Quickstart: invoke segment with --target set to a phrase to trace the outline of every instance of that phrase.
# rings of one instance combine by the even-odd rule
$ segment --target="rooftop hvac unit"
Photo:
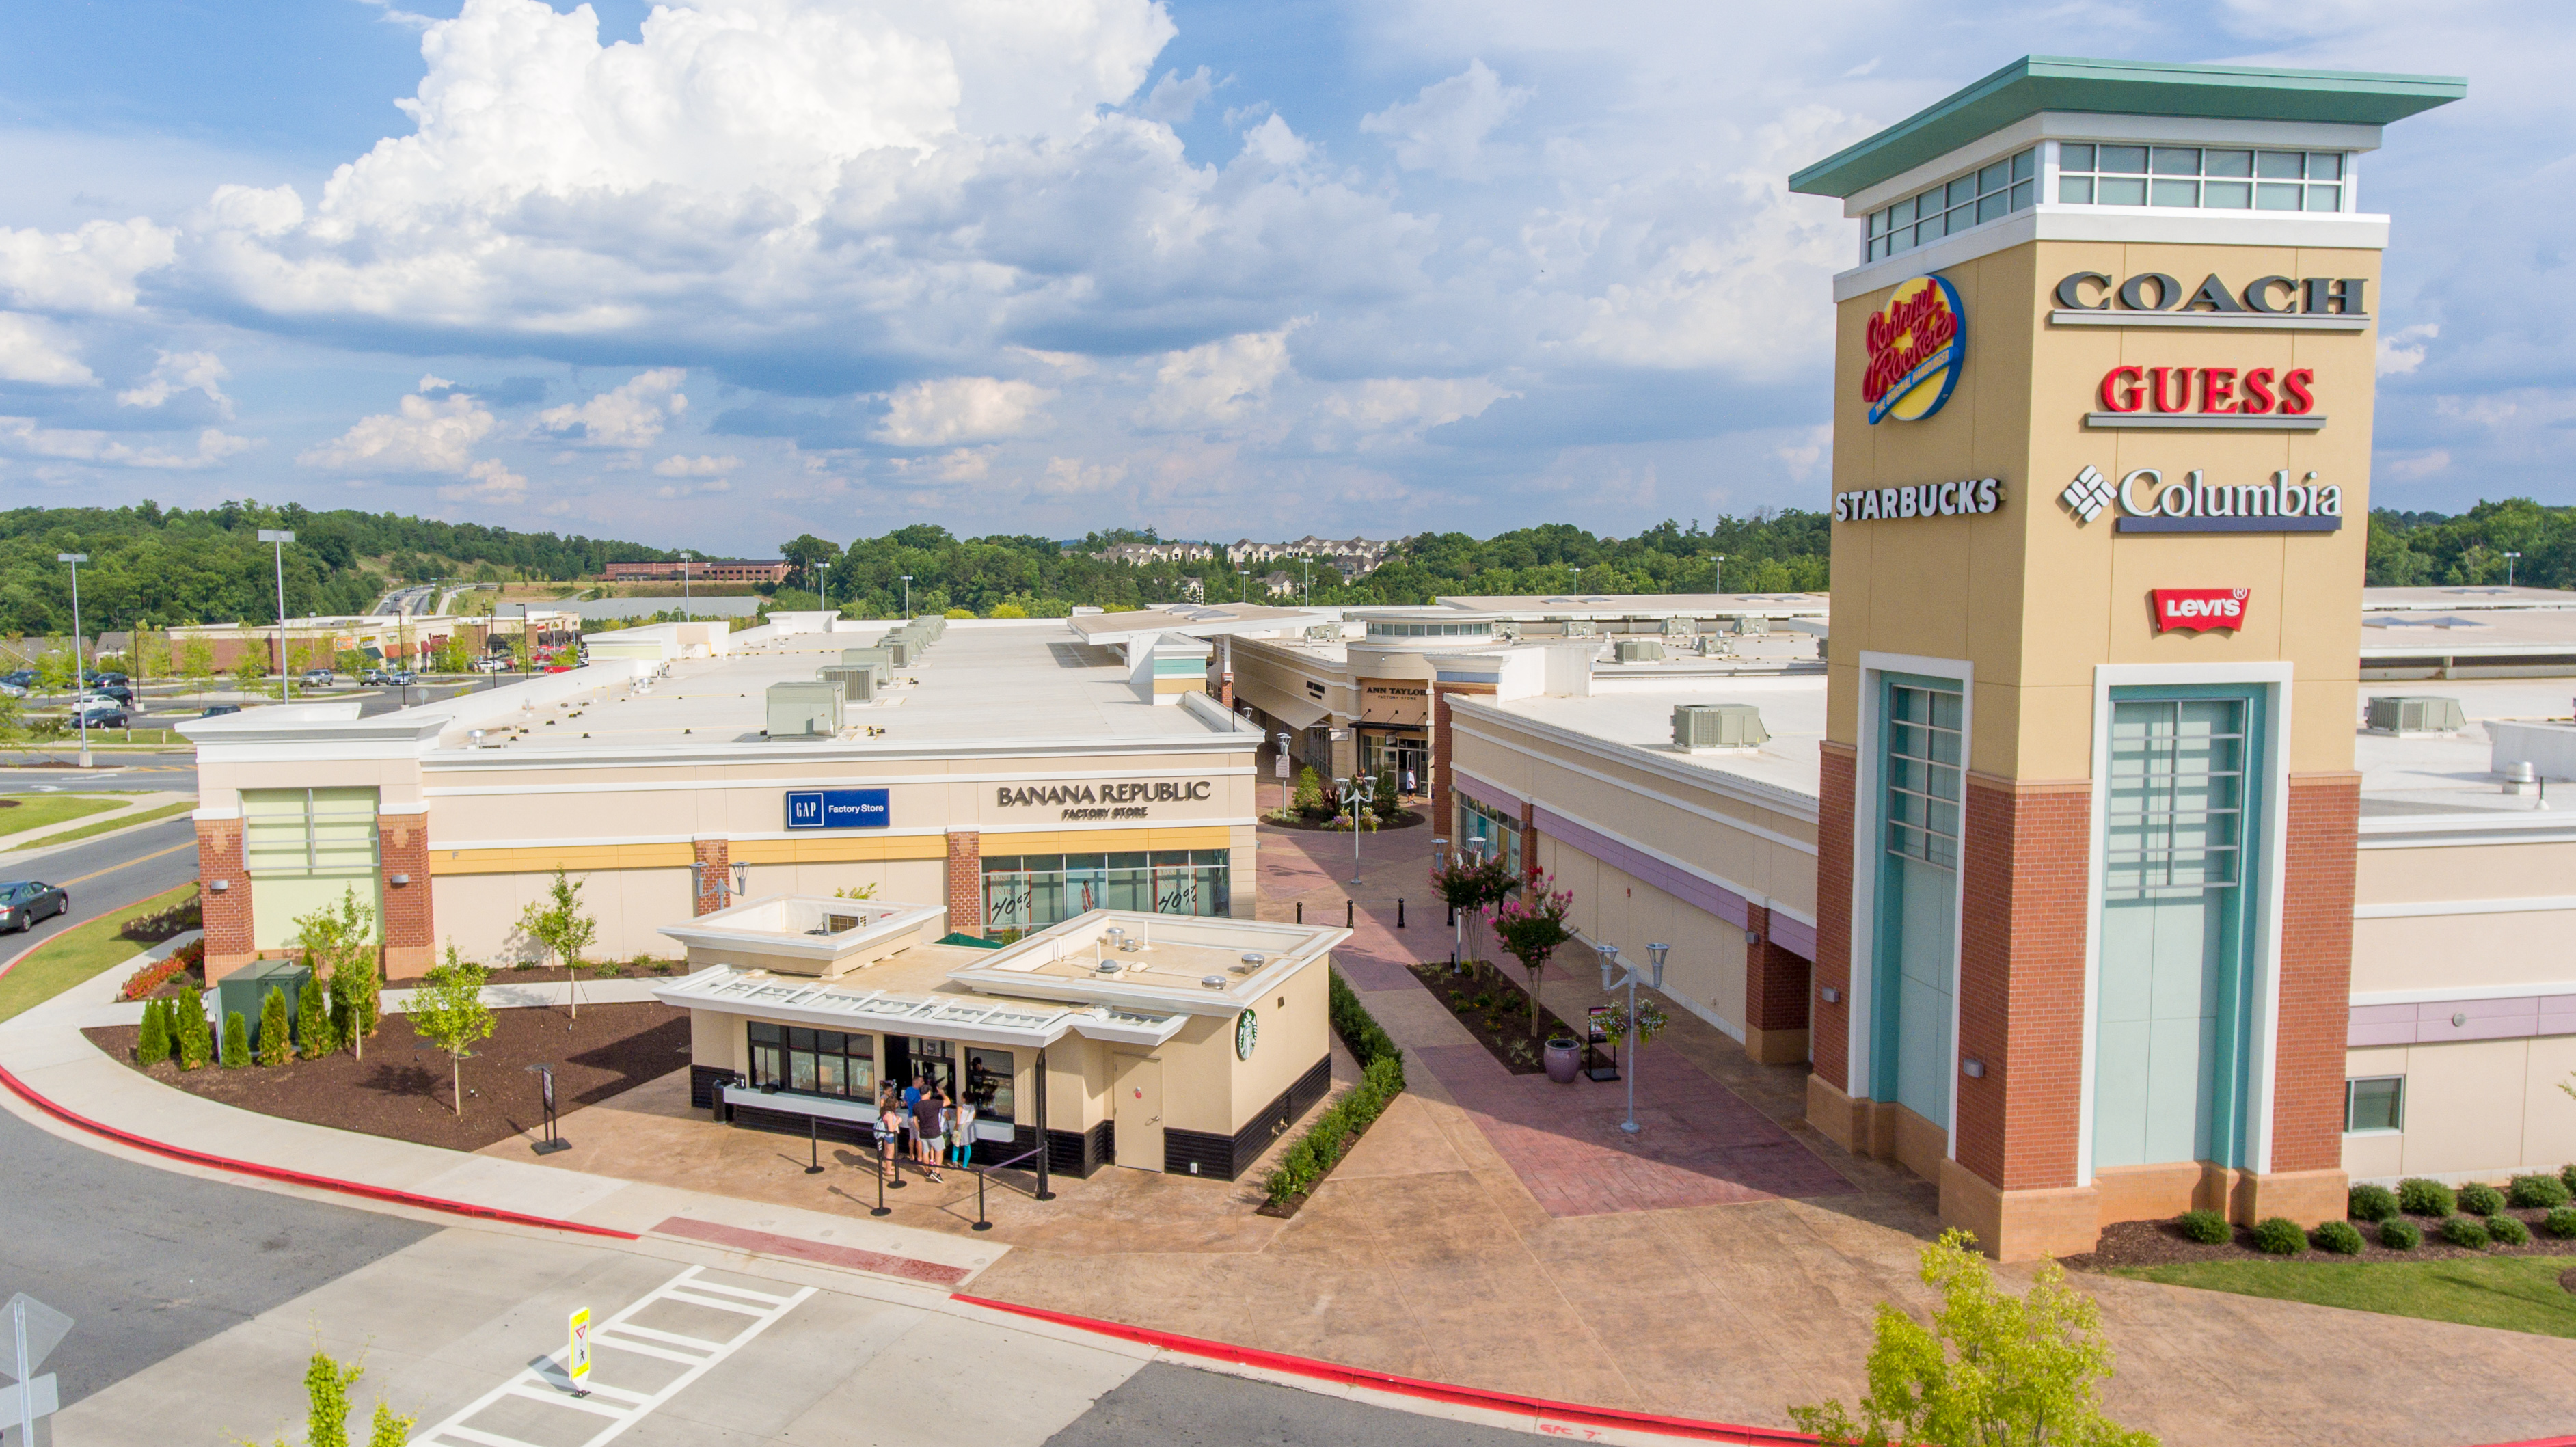
[[[1687,750],[1757,747],[1770,737],[1762,724],[1757,706],[1747,704],[1676,705],[1672,717],[1674,746]]]
[[[818,680],[840,686],[847,702],[871,702],[886,680],[885,665],[876,663],[858,665],[826,666],[817,670]]]
[[[1593,637],[1598,635],[1598,624],[1591,620],[1569,620],[1566,624],[1566,637]]]
[[[2440,696],[2386,696],[2369,698],[2367,712],[2367,727],[2373,732],[2403,735],[2458,733],[2466,727],[2464,713],[2459,699]]]
[[[1696,634],[1696,623],[1691,619],[1679,617],[1666,617],[1661,624],[1661,634],[1666,637],[1688,638]]]
[[[1770,633],[1770,621],[1766,617],[1746,615],[1737,617],[1734,624],[1734,631],[1738,636],[1751,637],[1764,637]]]
[[[1660,639],[1624,639],[1616,642],[1616,660],[1623,664],[1665,661],[1667,655],[1665,647]]]
[[[921,651],[917,641],[909,637],[896,636],[888,639],[885,644],[891,656],[891,666],[898,668],[910,667]]]
[[[808,682],[783,682],[770,685],[766,693],[767,736],[773,740],[836,736],[842,725],[844,690],[839,684],[820,680]]]
[[[1732,655],[1732,647],[1723,637],[1712,634],[1698,636],[1695,641],[1698,654],[1704,657],[1720,657]]]
[[[882,647],[846,648],[841,653],[841,666],[877,665],[881,670],[891,668],[893,661],[891,651]]]
[[[1518,642],[1522,636],[1521,624],[1514,620],[1501,620],[1496,626],[1497,636],[1505,641]]]

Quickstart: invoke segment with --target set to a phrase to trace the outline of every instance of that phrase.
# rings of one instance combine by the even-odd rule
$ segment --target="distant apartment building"
[[[783,583],[793,567],[786,559],[701,559],[684,560],[608,563],[604,577],[607,582],[678,581]]]
[[[1258,543],[1246,538],[1224,549],[1228,562],[1239,568],[1291,559],[1308,559],[1333,567],[1347,582],[1371,574],[1410,539],[1375,540],[1359,537],[1343,540],[1322,539],[1311,534],[1289,542]]]
[[[1213,544],[1193,542],[1165,541],[1161,542],[1133,542],[1114,545],[1093,555],[1103,560],[1139,566],[1160,562],[1200,562],[1215,561],[1219,551]]]

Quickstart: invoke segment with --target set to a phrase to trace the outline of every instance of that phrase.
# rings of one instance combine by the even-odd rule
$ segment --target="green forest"
[[[1664,522],[1631,538],[1603,537],[1561,522],[1480,538],[1457,532],[1419,534],[1374,573],[1346,585],[1332,568],[1291,559],[1240,571],[1222,561],[1134,566],[1093,556],[1114,543],[1159,540],[1152,531],[1098,531],[1070,547],[1039,536],[999,535],[962,539],[935,525],[913,525],[844,545],[807,533],[780,546],[800,572],[773,596],[772,607],[811,607],[826,599],[856,616],[895,616],[909,595],[913,613],[967,610],[980,616],[1062,616],[1081,604],[1118,610],[1185,599],[1194,586],[1207,602],[1268,601],[1267,577],[1284,573],[1297,600],[1325,604],[1424,604],[1441,595],[1708,592],[1722,575],[1727,592],[1821,591],[1828,587],[1829,519],[1818,511],[1762,512],[1709,524]],[[0,514],[0,634],[62,634],[71,628],[69,576],[57,553],[87,552],[80,579],[85,632],[275,616],[272,550],[256,540],[263,527],[297,532],[284,557],[288,609],[297,615],[361,613],[395,583],[595,579],[608,561],[673,559],[680,552],[620,541],[243,500],[197,511],[159,507],[19,509]],[[2576,589],[2576,509],[2511,498],[2456,515],[2381,510],[2370,518],[2367,582],[2378,585],[2519,584]]]

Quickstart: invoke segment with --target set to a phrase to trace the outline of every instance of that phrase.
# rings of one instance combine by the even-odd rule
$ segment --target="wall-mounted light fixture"
[[[396,887],[407,886],[410,882],[410,877],[404,873],[396,873],[388,876],[388,884]]]
[[[1745,943],[1749,946],[1756,946],[1761,943],[1762,937],[1759,931],[1748,926],[1744,932]]]
[[[222,879],[215,879],[206,885],[208,892],[218,894],[227,892],[229,887],[229,881]]]
[[[1979,1058],[1964,1058],[1961,1063],[1961,1073],[1969,1079],[1982,1079],[1986,1072],[1985,1063]]]
[[[1842,999],[1842,992],[1836,987],[1828,985],[1821,987],[1821,998],[1825,1004],[1839,1004]]]

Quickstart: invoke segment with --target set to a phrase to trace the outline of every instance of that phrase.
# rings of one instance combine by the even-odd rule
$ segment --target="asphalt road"
[[[11,958],[45,939],[95,917],[187,883],[196,878],[195,826],[185,814],[122,830],[28,858],[5,871],[11,880],[38,880],[68,889],[71,909],[17,934],[0,936],[0,959]]]
[[[1534,1438],[1523,1432],[1407,1413],[1358,1402],[1159,1362],[1148,1364],[1126,1382],[1099,1397],[1091,1409],[1048,1439],[1048,1447],[1126,1447],[1150,1441],[1163,1447],[1465,1447],[1525,1447]]]
[[[0,793],[64,792],[120,792],[146,790],[193,792],[196,786],[195,756],[189,751],[155,752],[93,751],[92,770],[36,766],[76,760],[75,744],[56,750],[18,750],[0,758]]]
[[[435,1232],[436,1226],[173,1173],[111,1157],[51,1135],[4,1111],[0,1116],[0,1297],[22,1290],[73,1318],[74,1326],[49,1362],[67,1404],[153,1365],[180,1351]]]

